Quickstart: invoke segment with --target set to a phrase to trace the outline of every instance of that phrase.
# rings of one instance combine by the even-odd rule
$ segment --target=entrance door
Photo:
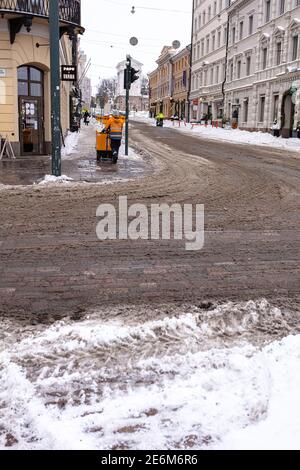
[[[44,122],[43,107],[44,85],[43,72],[35,67],[25,65],[18,68],[18,83],[19,105],[19,123],[21,155],[44,155]]]
[[[282,121],[281,125],[282,129],[282,137],[284,138],[288,138],[292,136],[292,132],[294,123],[295,111],[295,106],[294,101],[292,98],[292,94],[291,96],[290,91],[288,91],[284,94],[282,104]]]
[[[20,134],[21,152],[24,155],[32,155],[34,154],[39,155],[43,154],[43,123],[41,113],[41,98],[35,98],[19,97]]]

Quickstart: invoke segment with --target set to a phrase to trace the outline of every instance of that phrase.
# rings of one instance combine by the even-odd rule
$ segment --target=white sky
[[[143,72],[147,73],[155,69],[157,59],[164,45],[171,45],[175,39],[180,41],[183,47],[190,43],[191,35],[192,7],[192,0],[89,0],[82,0],[82,25],[87,29],[81,41],[81,47],[92,61],[92,66],[88,74],[92,79],[93,87],[99,82],[99,77],[104,78],[116,75],[116,65],[126,58],[126,54],[130,54],[136,59],[144,64]],[[139,45],[135,47],[129,46],[129,40],[133,35],[139,39]],[[134,4],[137,13],[131,15],[131,9]]]

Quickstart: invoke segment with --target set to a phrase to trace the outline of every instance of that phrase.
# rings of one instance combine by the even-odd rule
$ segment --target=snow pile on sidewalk
[[[300,139],[294,138],[286,139],[275,137],[269,133],[261,132],[253,132],[237,129],[228,129],[218,128],[198,124],[196,125],[180,123],[180,127],[178,121],[173,122],[166,120],[163,125],[167,128],[171,128],[177,131],[183,132],[204,139],[230,142],[236,144],[245,144],[259,146],[266,146],[274,148],[291,150],[300,152]],[[142,115],[131,116],[132,120],[140,121],[155,126],[155,119]]]
[[[15,338],[15,326],[0,325],[3,337],[3,347],[0,356],[0,447],[10,446],[16,449],[241,449],[300,449],[299,437],[300,433],[300,336],[290,336],[260,348],[245,341],[249,332],[258,339],[262,327],[266,327],[269,322],[283,333],[289,329],[286,314],[263,301],[219,306],[210,312],[196,311],[175,317],[141,323],[127,324],[123,321],[100,321],[96,314],[80,322],[64,321],[43,329],[28,331],[26,336]]]
[[[80,134],[79,132],[68,132],[68,134],[64,141],[65,146],[62,146],[61,154],[63,158],[65,158],[77,152],[75,149],[77,148]]]
[[[40,182],[37,184],[41,185],[58,184],[67,184],[73,181],[73,179],[65,175],[58,177],[51,175],[46,175],[44,179]]]

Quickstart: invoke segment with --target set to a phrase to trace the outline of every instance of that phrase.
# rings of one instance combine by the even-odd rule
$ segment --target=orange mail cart
[[[109,134],[105,131],[96,131],[96,143],[97,159],[98,163],[99,161],[108,160],[112,160],[113,155],[112,154],[111,143]]]

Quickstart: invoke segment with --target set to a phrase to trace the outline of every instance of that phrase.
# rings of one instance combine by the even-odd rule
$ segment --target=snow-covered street
[[[128,320],[102,320],[99,312],[92,313],[82,321],[76,322],[67,319],[49,326],[34,326],[24,329],[10,321],[1,322],[1,351],[0,355],[1,389],[0,447],[20,449],[272,449],[299,449],[300,415],[298,403],[300,391],[300,336],[295,333],[300,326],[291,313],[273,307],[266,301],[235,304],[231,303],[218,306],[207,312],[192,306],[190,311],[171,317],[143,323],[135,322],[132,310]],[[271,325],[277,329],[275,337],[268,332]]]
[[[245,145],[256,146],[267,146],[276,149],[285,149],[291,151],[300,152],[300,139],[296,138],[285,139],[280,137],[274,137],[271,133],[261,132],[251,132],[238,129],[227,128],[217,128],[210,125],[198,124],[193,124],[175,121],[165,120],[164,123],[164,127],[174,129],[180,132],[201,138],[203,140],[210,140],[221,141]],[[131,120],[142,122],[155,127],[155,119],[148,117],[148,113],[140,112],[131,114]]]

